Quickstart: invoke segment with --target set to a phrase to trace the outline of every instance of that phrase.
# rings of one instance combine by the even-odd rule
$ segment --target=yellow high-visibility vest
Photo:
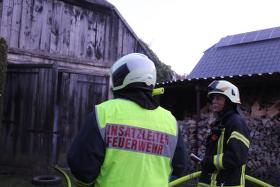
[[[106,152],[104,162],[101,168],[100,173],[95,183],[95,187],[167,187],[169,178],[171,173],[171,161],[175,151],[178,136],[177,135],[178,130],[176,120],[170,112],[160,107],[153,110],[148,110],[131,101],[122,99],[114,99],[102,103],[96,106],[96,111],[97,119],[101,135],[106,145]]]

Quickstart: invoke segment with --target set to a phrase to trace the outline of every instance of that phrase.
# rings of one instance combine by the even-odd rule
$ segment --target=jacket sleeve
[[[219,155],[214,155],[213,162],[215,166],[216,169],[228,169],[240,167],[245,164],[248,158],[248,153],[250,145],[250,136],[249,131],[244,120],[238,115],[234,115],[230,122],[229,123],[230,133],[228,138],[223,141],[226,141],[224,145],[226,146],[224,153]]]
[[[186,165],[187,154],[184,142],[183,137],[179,128],[178,129],[178,138],[176,147],[173,159],[172,160],[172,169],[173,167],[172,178],[174,179],[178,177],[180,177],[184,175],[186,170]]]
[[[99,131],[98,126],[96,119],[96,114],[94,110],[93,112],[88,115],[86,119],[84,124],[82,125],[81,129],[75,138],[72,144],[68,153],[68,164],[74,177],[75,177],[78,186],[91,186],[99,174],[101,166],[103,163],[105,155],[105,144],[101,136]]]

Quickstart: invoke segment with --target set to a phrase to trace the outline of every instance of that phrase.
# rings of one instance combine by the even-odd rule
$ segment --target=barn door
[[[52,116],[53,112],[53,76],[52,78],[53,72],[50,68],[26,68],[14,66],[8,69],[4,100],[4,108],[2,125],[0,131],[0,148],[1,152],[0,159],[0,165],[14,166],[21,168],[31,168],[31,165],[36,171],[43,169],[49,161],[49,157],[51,149],[51,130],[53,122]]]
[[[94,105],[98,104],[107,99],[108,97],[108,84],[109,78],[105,76],[101,76],[81,74],[64,72],[60,72],[58,77],[57,100],[55,108],[55,117],[53,141],[53,162],[57,162],[61,165],[66,165],[66,158],[67,152],[75,135],[76,135],[80,128],[87,114],[93,110]]]

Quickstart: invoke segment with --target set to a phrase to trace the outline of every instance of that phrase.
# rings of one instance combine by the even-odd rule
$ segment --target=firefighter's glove
[[[213,163],[213,159],[210,158],[212,157],[205,157],[201,162],[202,170],[208,173],[213,173],[215,170],[216,169]]]

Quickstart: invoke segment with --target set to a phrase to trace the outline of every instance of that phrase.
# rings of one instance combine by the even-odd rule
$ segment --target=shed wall
[[[0,164],[3,165],[26,167],[34,166],[32,171],[37,172],[43,170],[49,163],[53,164],[59,162],[65,164],[65,155],[74,137],[79,130],[87,113],[93,110],[94,105],[104,101],[108,96],[108,77],[95,75],[82,74],[78,72],[67,71],[51,67],[37,67],[19,68],[16,66],[8,69],[5,99],[3,121],[1,129],[0,144],[0,148],[5,154],[0,155]]]
[[[29,168],[33,166],[33,171],[39,171],[51,164],[59,163],[64,165],[66,160],[66,153],[74,137],[80,128],[86,114],[92,110],[94,105],[107,99],[109,91],[109,68],[117,58],[132,52],[146,52],[139,40],[125,21],[115,9],[111,7],[87,3],[83,1],[61,0],[2,0],[0,4],[0,35],[5,38],[8,45],[8,67],[4,108],[3,123],[0,130],[0,150],[4,150],[5,154],[0,155],[0,165],[14,166],[24,168]]]

